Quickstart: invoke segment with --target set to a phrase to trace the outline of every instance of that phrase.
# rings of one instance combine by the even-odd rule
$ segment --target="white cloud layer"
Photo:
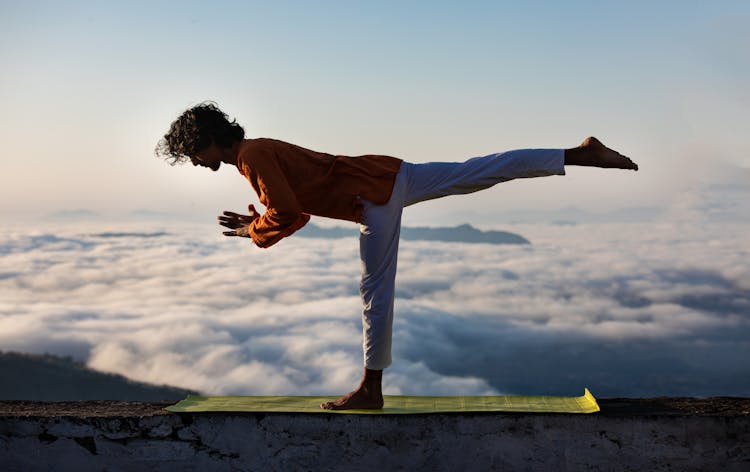
[[[401,241],[394,336],[394,363],[385,374],[386,394],[580,393],[585,385],[600,396],[671,395],[750,395],[750,247],[747,221],[708,224],[692,210],[652,224],[521,225],[499,228],[519,233],[532,241],[532,246],[502,246],[414,241]],[[356,238],[334,240],[291,238],[266,251],[251,247],[246,240],[221,237],[218,227],[173,224],[157,229],[131,223],[114,229],[135,234],[107,235],[113,228],[97,225],[36,229],[10,228],[0,231],[0,349],[75,356],[94,368],[153,383],[165,383],[210,394],[341,394],[355,386],[362,370],[358,248]]]

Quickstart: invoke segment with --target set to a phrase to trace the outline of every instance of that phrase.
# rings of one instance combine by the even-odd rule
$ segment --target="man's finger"
[[[218,223],[235,229],[244,226],[245,226],[253,220],[249,218],[238,218],[236,219],[220,219]]]
[[[224,215],[219,215],[217,218],[227,220],[232,220],[251,221],[256,218],[255,214],[251,215],[246,215],[238,214],[230,212],[224,212]]]
[[[223,216],[221,216],[221,215],[217,217],[219,220],[230,221],[238,221],[246,219],[251,219],[251,217],[246,215]]]
[[[236,229],[244,225],[241,222],[237,220],[233,220],[223,219],[219,218],[218,222],[220,225],[225,226],[231,229]]]

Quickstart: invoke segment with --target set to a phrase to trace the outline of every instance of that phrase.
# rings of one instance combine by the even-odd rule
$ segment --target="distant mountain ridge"
[[[46,215],[46,218],[57,220],[72,220],[76,221],[81,220],[95,220],[100,219],[102,215],[96,212],[86,209],[75,209],[71,210],[63,210],[51,213]]]
[[[503,231],[482,231],[468,224],[464,224],[454,227],[439,227],[435,228],[425,227],[401,227],[401,239],[408,240],[418,240],[471,243],[508,244],[531,244],[527,239],[517,234]],[[302,237],[331,239],[355,236],[359,232],[357,227],[348,228],[342,227],[323,228],[313,224],[309,223],[295,234]]]
[[[531,244],[529,240],[518,234],[509,232],[492,230],[486,231],[480,230],[467,223],[452,227],[411,227],[405,226],[401,228],[401,239],[469,243],[504,244],[517,244],[526,245]],[[323,227],[309,223],[294,234],[300,237],[334,239],[357,236],[359,230],[356,225],[327,227]],[[124,237],[141,237],[145,238],[165,236],[170,233],[162,231],[145,232],[123,231],[109,231],[100,233],[94,233],[90,236],[103,238]],[[85,209],[53,213],[49,217],[58,220],[95,220],[101,218],[99,214]],[[162,221],[171,220],[179,220],[178,216],[147,210],[135,210],[129,214],[126,220],[130,218],[154,219]]]
[[[193,392],[178,388],[132,381],[120,375],[104,373],[89,368],[67,357],[60,357],[47,354],[39,355],[0,351],[0,400],[74,401],[79,400],[109,400],[132,401],[178,400]]]

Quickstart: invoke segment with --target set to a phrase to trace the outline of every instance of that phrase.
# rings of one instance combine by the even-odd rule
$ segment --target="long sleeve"
[[[339,156],[315,151],[271,138],[257,138],[242,140],[237,158],[237,170],[249,181],[267,211],[249,226],[249,236],[258,247],[268,247],[301,228],[307,223],[312,215],[360,223],[362,212],[362,200],[368,200],[379,205],[387,202],[391,194],[396,176],[402,163],[401,159],[379,155],[369,155],[353,157]]]
[[[251,223],[249,230],[251,238],[256,245],[263,248],[269,247],[303,227],[310,220],[310,215],[303,213],[300,205],[281,168],[275,152],[267,147],[259,146],[240,157],[251,169],[252,174],[256,176],[260,202],[266,206],[266,212]]]

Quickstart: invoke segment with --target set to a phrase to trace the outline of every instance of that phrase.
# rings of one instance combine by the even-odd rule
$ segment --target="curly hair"
[[[204,102],[183,112],[171,125],[169,130],[158,143],[155,149],[156,155],[164,158],[172,165],[193,160],[197,152],[209,146],[214,142],[221,147],[230,147],[232,143],[244,139],[245,131],[235,120],[229,121],[227,114],[220,110],[214,102]]]

